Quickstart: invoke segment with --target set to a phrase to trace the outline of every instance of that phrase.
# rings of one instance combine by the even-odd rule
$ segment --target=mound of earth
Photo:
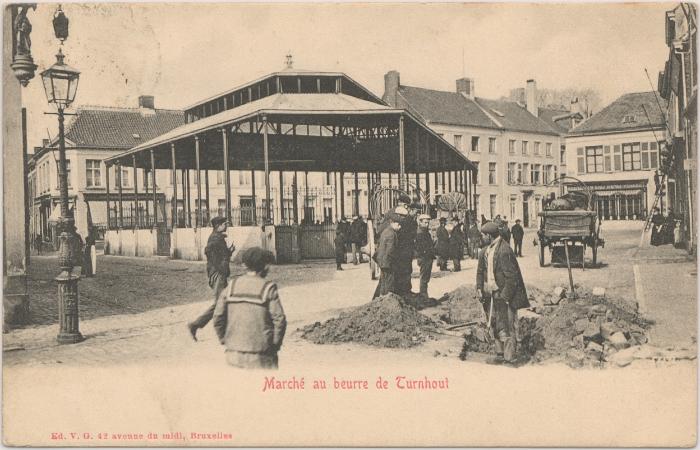
[[[423,315],[397,295],[391,293],[373,300],[369,303],[342,313],[337,317],[321,323],[317,322],[301,329],[302,337],[317,344],[352,342],[367,344],[372,346],[394,348],[408,348],[424,342],[430,331],[437,328],[435,323],[428,317]]]
[[[532,306],[529,310],[524,309],[519,311],[517,339],[520,356],[535,362],[560,361],[573,367],[592,366],[601,366],[614,359],[615,354],[630,347],[642,345],[647,342],[646,333],[649,323],[639,316],[628,303],[618,299],[611,299],[595,296],[587,289],[577,288],[577,300],[557,297],[554,293],[546,293],[536,288],[528,286],[528,293]],[[493,343],[490,337],[484,320],[465,328],[464,333],[465,340],[460,357],[465,360],[471,353],[493,353]],[[447,320],[460,308],[450,307],[451,303],[464,304],[470,301],[463,296],[472,294],[473,287],[464,286],[446,295],[448,299],[441,306],[447,307]]]

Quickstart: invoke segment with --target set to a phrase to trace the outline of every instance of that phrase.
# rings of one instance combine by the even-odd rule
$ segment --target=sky
[[[62,6],[70,21],[70,36],[63,46],[66,63],[82,71],[74,107],[85,105],[136,107],[139,95],[155,95],[156,108],[183,109],[198,101],[283,68],[286,54],[291,52],[296,69],[344,72],[379,96],[384,92],[383,75],[390,70],[399,70],[402,84],[442,90],[455,90],[455,80],[464,76],[474,78],[477,97],[498,98],[534,78],[539,88],[592,88],[599,92],[604,106],[624,93],[652,90],[644,70],[648,69],[653,85],[669,53],[664,41],[664,12],[672,8],[674,3],[611,4],[482,4],[478,3],[420,4],[350,4],[346,3],[286,4],[91,4],[67,3]],[[47,103],[39,73],[54,63],[59,46],[50,23],[57,4],[41,4],[27,15],[32,23],[32,53],[38,68],[36,76],[23,91],[23,103],[28,113],[28,135],[30,151],[49,135],[56,136],[56,115],[44,115],[54,108]]]

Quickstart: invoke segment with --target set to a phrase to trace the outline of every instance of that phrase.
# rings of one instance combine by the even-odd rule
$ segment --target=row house
[[[694,3],[682,3],[666,13],[666,42],[669,52],[664,70],[659,75],[658,92],[666,101],[665,115],[668,121],[668,133],[666,143],[669,152],[661,171],[667,177],[668,191],[668,205],[681,222],[680,228],[682,244],[690,253],[695,254],[697,242],[695,221],[697,192],[697,28],[697,9]]]
[[[664,114],[666,102],[658,97],[655,92],[638,92],[623,95],[579,125],[573,128],[566,139],[567,173],[584,183],[597,196],[596,207],[600,218],[608,220],[640,220],[645,218],[654,203],[657,191],[655,178],[659,180],[660,156],[665,149],[666,129]],[[569,191],[586,189],[579,183],[571,181],[566,184]],[[659,206],[664,207],[667,203],[662,196]]]
[[[472,161],[479,169],[476,178],[477,189],[474,195],[474,204],[477,217],[483,216],[492,218],[500,214],[512,222],[520,218],[525,226],[536,226],[543,199],[553,193],[559,192],[555,182],[561,172],[562,148],[564,129],[558,128],[552,117],[565,116],[568,111],[551,111],[537,106],[536,84],[534,80],[527,81],[525,102],[486,99],[476,96],[474,78],[463,78],[456,80],[456,90],[452,92],[402,85],[399,72],[392,71],[385,74],[385,90],[383,98],[389,105],[410,110]],[[430,193],[434,195],[444,192],[444,183],[439,176]]]

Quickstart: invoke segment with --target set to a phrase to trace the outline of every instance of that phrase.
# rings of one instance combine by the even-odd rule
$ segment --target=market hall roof
[[[553,125],[529,113],[526,108],[516,102],[497,100],[491,100],[479,97],[471,98],[461,93],[428,89],[404,85],[400,85],[396,98],[397,106],[403,107],[417,114],[425,121],[431,123],[524,132],[551,135],[557,135],[561,133]]]
[[[623,95],[579,125],[571,130],[570,136],[577,136],[621,132],[639,131],[653,129],[666,128],[665,118],[659,107],[666,109],[667,102],[653,91],[648,92],[630,93]]]
[[[138,167],[150,168],[149,150],[156,152],[155,168],[169,168],[171,144],[175,145],[178,168],[195,168],[195,136],[200,144],[200,168],[222,170],[222,128],[230,132],[230,168],[262,170],[263,123],[267,120],[270,146],[269,170],[347,171],[398,171],[399,151],[398,128],[402,117],[404,122],[405,168],[410,173],[446,170],[476,169],[465,156],[408,111],[391,107],[343,74],[318,72],[285,71],[275,73],[186,109],[185,124],[107,160],[108,164],[131,164],[133,155]],[[205,117],[196,114],[198,109]]]

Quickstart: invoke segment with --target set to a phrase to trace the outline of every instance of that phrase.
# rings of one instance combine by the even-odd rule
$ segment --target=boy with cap
[[[225,346],[226,359],[230,365],[241,368],[254,369],[278,369],[278,352],[282,344],[286,329],[286,318],[278,294],[278,289],[274,282],[265,280],[270,265],[274,259],[272,252],[256,247],[245,250],[242,260],[248,270],[246,274],[231,280],[229,287],[222,292],[218,299],[213,317],[213,324],[221,344]]]
[[[516,219],[515,224],[511,229],[511,234],[513,238],[514,242],[514,251],[517,257],[522,257],[522,244],[524,236],[524,230],[520,223],[520,219]]]
[[[211,221],[213,230],[208,240],[205,250],[205,254],[207,258],[207,274],[210,288],[214,291],[214,302],[204,313],[192,322],[188,323],[188,329],[193,339],[197,341],[196,333],[199,329],[204,327],[211,320],[218,297],[227,284],[227,280],[230,274],[230,260],[235,248],[234,244],[228,245],[226,239],[227,219],[223,217],[214,217]]]
[[[377,263],[381,270],[380,279],[374,294],[373,299],[391,292],[396,292],[395,281],[395,274],[397,267],[397,261],[396,254],[398,242],[397,232],[400,230],[402,217],[394,212],[390,212],[386,214],[386,221],[388,225],[383,230],[379,239],[379,243],[375,258]]]
[[[493,364],[499,364],[506,363],[512,366],[516,361],[517,309],[530,307],[523,280],[515,254],[511,248],[503,239],[498,226],[493,222],[488,222],[482,226],[482,232],[486,240],[490,240],[490,244],[482,252],[479,258],[476,277],[477,292],[488,314],[490,333],[495,343],[496,357],[487,362]]]
[[[435,254],[433,242],[429,230],[430,215],[425,214],[418,215],[418,230],[415,241],[416,258],[420,269],[420,294],[428,297],[428,286],[431,276],[433,260],[435,259]]]

